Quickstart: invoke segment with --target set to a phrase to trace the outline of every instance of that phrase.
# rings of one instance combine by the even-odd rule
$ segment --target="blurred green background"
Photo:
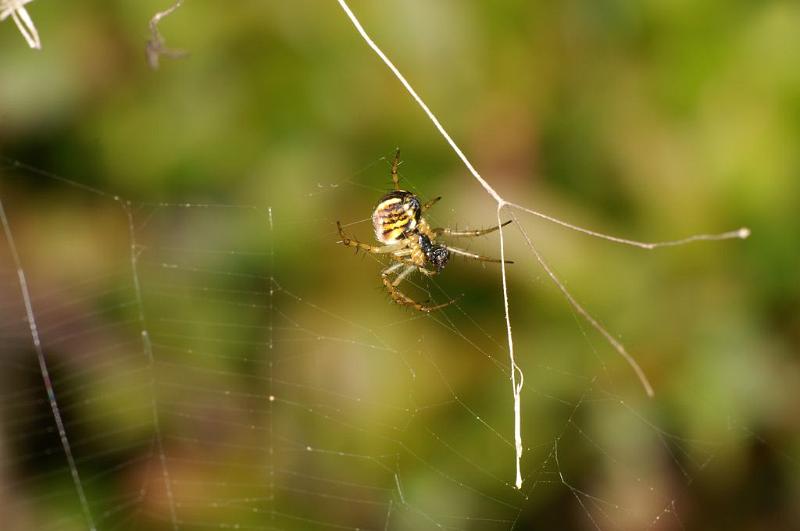
[[[497,206],[468,173],[400,85],[359,38],[335,1],[188,2],[159,26],[168,45],[189,53],[152,71],[144,58],[149,18],[169,2],[34,1],[27,6],[44,43],[41,53],[29,49],[10,19],[0,23],[0,194],[27,279],[53,387],[76,464],[70,471],[47,399],[8,242],[0,245],[0,511],[9,530],[127,529],[730,529],[753,530],[800,529],[800,116],[800,5],[795,1],[570,0],[562,2],[354,1],[352,6],[364,25],[433,109],[478,169],[504,198],[576,224],[623,237],[652,241],[750,227],[752,238],[646,251],[587,237],[518,213],[519,221],[577,299],[633,352],[654,385],[656,398],[647,399],[631,370],[552,285],[517,229],[506,230],[511,315],[517,361],[526,376],[522,395],[523,489],[514,490],[513,417],[499,268],[455,259],[436,280],[415,277],[406,289],[418,300],[458,300],[445,311],[426,316],[393,304],[381,288],[378,261],[337,245],[336,220],[362,241],[371,241],[370,211],[390,184],[388,165],[396,145],[403,149],[402,183],[423,198],[445,197],[429,214],[433,223],[463,228],[494,225]],[[494,257],[499,253],[497,234],[459,244]]]

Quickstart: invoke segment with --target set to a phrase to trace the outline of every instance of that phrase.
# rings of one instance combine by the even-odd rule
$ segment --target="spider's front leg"
[[[398,169],[400,164],[400,150],[401,149],[397,148],[395,154],[391,167],[391,176],[393,184],[395,190],[400,190]]]
[[[442,235],[456,237],[476,237],[491,233],[511,223],[514,220],[509,220],[500,225],[484,229],[472,230],[456,230],[448,228],[436,228],[432,230],[437,236]]]
[[[421,211],[424,213],[439,201],[443,198],[439,196],[430,200],[421,206]]]
[[[488,257],[481,255],[476,254],[462,249],[454,247],[448,245],[447,248],[449,252],[474,260],[495,263],[503,263],[503,260],[495,258]],[[510,260],[505,260],[505,264],[513,264],[514,262]]]
[[[363,243],[346,235],[339,221],[337,221],[338,232],[341,239],[339,243],[340,243],[346,246],[353,247],[375,254],[393,253],[401,249],[404,245],[404,243],[393,244],[380,246]]]

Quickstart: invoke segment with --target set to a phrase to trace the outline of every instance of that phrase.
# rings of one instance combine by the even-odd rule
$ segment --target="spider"
[[[341,244],[376,254],[385,254],[397,262],[386,267],[381,273],[381,279],[393,301],[404,306],[409,306],[419,311],[428,313],[446,307],[456,301],[452,300],[445,303],[434,305],[421,304],[399,290],[399,284],[416,270],[428,277],[440,274],[453,254],[480,261],[500,263],[501,260],[478,255],[459,248],[436,242],[439,236],[466,237],[475,237],[493,232],[509,224],[511,220],[500,225],[485,229],[460,231],[447,228],[431,228],[424,216],[425,212],[440,200],[441,196],[422,204],[415,193],[400,189],[398,170],[400,163],[400,152],[398,148],[391,166],[391,173],[394,189],[382,197],[371,215],[376,238],[382,245],[369,245],[346,235],[339,220],[337,226]]]

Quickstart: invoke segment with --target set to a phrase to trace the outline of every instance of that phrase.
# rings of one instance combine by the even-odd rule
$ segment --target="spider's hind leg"
[[[429,313],[441,309],[454,303],[455,299],[448,302],[432,306],[417,302],[398,289],[398,285],[411,273],[418,268],[414,265],[408,265],[394,280],[390,280],[389,275],[398,270],[401,264],[396,264],[386,269],[382,274],[382,281],[393,301],[400,305],[409,306],[421,312]],[[426,272],[423,268],[418,270]]]

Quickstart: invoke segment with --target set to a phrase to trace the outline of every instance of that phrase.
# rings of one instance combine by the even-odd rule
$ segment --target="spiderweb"
[[[538,500],[569,494],[591,524],[602,530],[679,519],[659,471],[627,460],[617,441],[605,442],[584,419],[606,409],[630,438],[651,440],[689,482],[719,450],[719,443],[700,443],[673,436],[652,424],[638,406],[614,392],[612,371],[590,341],[595,358],[580,372],[548,356],[545,363],[525,363],[531,368],[523,398],[527,418],[551,417],[526,433],[522,491],[516,490],[507,464],[515,446],[508,434],[505,384],[509,368],[501,327],[490,328],[459,306],[428,318],[392,310],[376,317],[316,296],[314,285],[325,273],[309,271],[310,283],[283,281],[282,254],[332,246],[333,232],[298,243],[288,238],[301,223],[276,206],[135,203],[13,161],[4,168],[4,191],[33,178],[55,179],[58,197],[76,202],[69,212],[82,211],[90,226],[70,225],[68,245],[47,238],[52,226],[21,218],[4,192],[3,301],[4,505],[16,528],[59,529],[83,528],[398,529],[443,528],[508,529],[525,523],[531,495]],[[570,481],[568,466],[574,452],[594,453],[636,490],[636,501],[619,500]],[[72,269],[69,262],[75,252],[92,253],[92,270]],[[479,382],[458,371],[464,357],[484,375]],[[42,348],[32,345],[27,315],[32,317]],[[25,260],[64,266],[38,270],[25,267]],[[433,296],[450,296],[441,283],[429,285]],[[21,292],[14,254],[18,253],[26,290]],[[237,234],[264,234],[261,241],[237,241]],[[359,264],[366,277],[376,265],[364,259]],[[42,388],[42,366],[48,370],[47,388]],[[449,339],[445,349],[437,341],[443,334]]]
[[[605,340],[617,341],[614,335],[595,334],[577,305],[572,329],[549,337],[557,344],[538,344],[521,324],[531,317],[514,306],[513,288],[523,292],[529,284],[557,299],[566,293],[534,245],[523,208],[494,195],[498,213],[509,212],[520,232],[503,233],[500,247],[485,239],[475,245],[531,262],[521,273],[483,268],[430,282],[414,281],[437,300],[485,292],[486,314],[460,303],[431,317],[401,311],[387,302],[386,312],[372,313],[357,300],[375,295],[377,265],[371,257],[357,260],[336,246],[332,219],[318,219],[282,208],[279,196],[249,205],[142,201],[90,186],[80,180],[4,157],[0,193],[4,240],[0,248],[0,343],[2,414],[0,506],[10,529],[551,529],[675,529],[684,526],[674,484],[690,485],[741,431],[709,441],[675,435],[654,421],[655,412],[623,360],[609,357]],[[339,201],[363,187],[380,194],[385,165],[378,161],[366,171],[303,193]],[[336,265],[353,272],[339,290],[321,289],[328,281],[342,281],[320,257],[335,255]],[[54,215],[52,196],[25,191],[30,182],[43,183],[64,208]],[[286,270],[298,254],[310,257],[302,273]],[[364,220],[349,219],[353,229],[368,234]],[[580,361],[559,354],[567,349],[582,353]],[[467,219],[467,212],[452,209],[452,220]],[[505,321],[485,318],[505,310]],[[543,275],[531,272],[537,263],[546,267]]]

